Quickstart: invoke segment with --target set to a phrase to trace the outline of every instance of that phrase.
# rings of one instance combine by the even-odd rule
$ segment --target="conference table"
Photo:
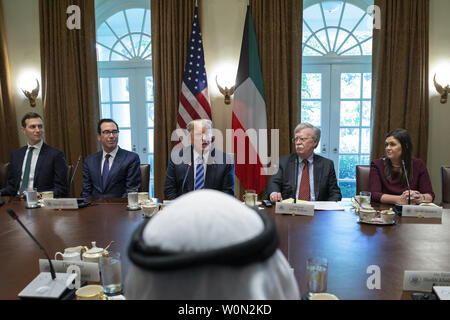
[[[395,300],[404,299],[411,299],[411,292],[403,291],[403,276],[405,270],[435,271],[450,271],[450,214],[445,209],[441,219],[424,219],[405,217],[397,217],[397,224],[384,226],[361,224],[357,222],[358,216],[349,207],[342,211],[316,211],[314,216],[284,215],[276,214],[274,208],[261,208],[274,219],[280,239],[280,248],[293,268],[301,293],[306,293],[306,258],[318,256],[326,257],[328,261],[328,292],[334,294],[340,299],[366,299],[370,300],[385,299]],[[1,197],[6,203],[0,209],[0,299],[16,299],[19,292],[40,273],[38,260],[46,257],[20,226],[7,213],[7,208],[12,208],[22,222],[41,243],[52,258],[57,251],[62,251],[66,248],[81,245],[91,247],[91,242],[95,240],[98,247],[104,247],[112,241],[111,250],[120,252],[122,259],[122,272],[125,279],[131,263],[126,254],[132,233],[145,219],[141,211],[126,211],[126,199],[89,199],[93,205],[76,210],[26,209],[26,202],[15,198]],[[379,266],[381,278],[381,288],[369,289],[367,285],[368,279],[373,273],[371,266]]]

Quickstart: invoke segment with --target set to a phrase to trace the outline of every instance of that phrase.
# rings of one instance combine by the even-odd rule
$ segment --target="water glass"
[[[137,190],[128,190],[128,207],[131,209],[136,209],[139,207],[138,198],[138,194]]]
[[[99,260],[102,280],[105,295],[106,294],[117,294],[122,292],[122,275],[120,254],[121,253],[117,252],[109,251],[107,256],[101,256]]]
[[[31,189],[26,190],[26,196],[27,206],[30,208],[34,208],[38,206],[38,204],[37,189],[35,188]]]
[[[244,200],[246,205],[251,206],[253,206],[252,207],[257,205],[257,199],[258,195],[257,195],[255,190],[246,190],[244,196]]]
[[[361,207],[363,204],[370,205],[371,199],[371,192],[365,191],[361,191],[360,194],[360,199]]]
[[[319,293],[326,292],[327,288],[328,267],[328,263],[326,258],[322,257],[307,258],[306,270],[307,280],[307,292],[315,293]]]

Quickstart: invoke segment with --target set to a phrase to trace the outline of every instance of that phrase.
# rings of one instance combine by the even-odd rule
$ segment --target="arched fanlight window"
[[[150,10],[142,8],[133,8],[120,11],[116,13],[104,21],[97,29],[97,47],[98,61],[128,61],[132,60],[136,61],[151,60],[151,44],[150,21]]]
[[[367,14],[364,10],[347,0],[339,1],[331,0],[333,1],[320,1],[304,9],[303,18],[303,56],[366,56],[372,54],[372,41],[373,19],[371,15]]]

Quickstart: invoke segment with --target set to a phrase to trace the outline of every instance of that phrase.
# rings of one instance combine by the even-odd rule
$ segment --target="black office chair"
[[[150,164],[140,164],[141,176],[141,188],[138,190],[141,192],[149,192],[149,188],[150,172]]]
[[[369,191],[369,180],[370,166],[368,165],[357,165],[356,168],[356,196],[357,194],[358,196],[361,191]]]
[[[442,166],[440,169],[441,179],[441,183],[442,201],[442,205],[446,208],[450,208],[450,167],[446,166]]]
[[[0,189],[5,187],[7,183],[7,175],[9,164],[10,163],[0,163]]]

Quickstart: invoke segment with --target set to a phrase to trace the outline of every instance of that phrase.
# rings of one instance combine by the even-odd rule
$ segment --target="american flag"
[[[191,121],[197,119],[212,119],[211,112],[210,101],[207,86],[207,77],[205,68],[203,47],[199,21],[198,16],[198,6],[195,6],[194,19],[192,25],[192,29],[184,72],[177,120],[177,128],[186,129],[186,125]]]

